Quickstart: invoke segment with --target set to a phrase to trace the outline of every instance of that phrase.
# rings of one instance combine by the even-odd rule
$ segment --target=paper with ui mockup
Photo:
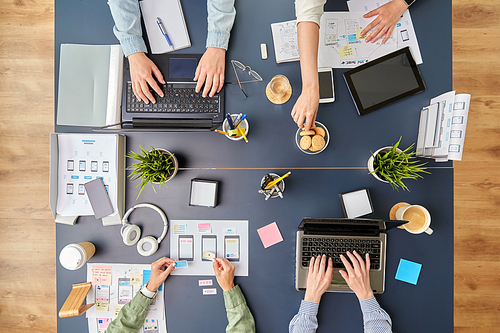
[[[401,259],[397,270],[395,279],[415,285],[416,285],[419,277],[422,266],[422,264],[403,259]]]
[[[289,21],[276,23],[271,24],[271,28],[272,34],[275,53],[276,63],[280,63],[298,61],[299,59],[298,45],[297,32],[297,24],[296,20]]]
[[[181,49],[191,46],[190,38],[185,21],[180,0],[144,0],[140,2],[141,10],[146,29],[151,50],[153,54],[159,54]],[[172,47],[169,46],[165,37],[162,33],[157,23],[157,18],[161,18],[160,19],[172,44]]]
[[[283,238],[279,230],[276,222],[274,222],[270,224],[263,227],[259,229],[257,229],[257,231],[265,248],[267,248],[273,245],[282,241],[283,241]]]

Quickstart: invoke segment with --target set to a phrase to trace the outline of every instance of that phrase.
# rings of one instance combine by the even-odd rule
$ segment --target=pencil
[[[215,131],[221,134],[223,134],[229,136],[229,133],[219,130],[216,129]]]
[[[245,130],[243,130],[240,126],[236,127],[238,128],[239,132],[243,137],[246,143],[248,143],[248,140],[245,135]]]
[[[265,189],[269,189],[275,185],[280,181],[287,177],[292,173],[290,172],[289,172],[284,175],[280,177],[275,180],[274,180],[267,185]]]

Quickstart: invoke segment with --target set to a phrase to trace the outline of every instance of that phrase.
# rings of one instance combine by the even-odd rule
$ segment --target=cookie
[[[319,135],[324,138],[326,134],[324,129],[320,127],[314,127],[313,129],[316,135]]]
[[[307,136],[303,136],[300,141],[300,147],[304,150],[306,150],[310,148],[312,143],[312,140],[310,136],[306,135]]]
[[[325,147],[325,142],[324,138],[320,135],[314,135],[312,138],[312,146],[314,150],[320,150]]]
[[[314,149],[312,145],[311,146],[309,149],[309,151],[314,152],[319,151],[319,149]]]
[[[314,133],[316,132],[312,130],[306,131],[304,131],[304,130],[300,132],[300,136],[307,136],[305,135],[309,136],[317,134],[318,133]]]

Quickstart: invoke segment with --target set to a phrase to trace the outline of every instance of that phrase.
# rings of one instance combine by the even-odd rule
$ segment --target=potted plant
[[[155,148],[151,146],[151,150],[148,151],[141,147],[141,154],[131,151],[125,156],[140,161],[133,164],[127,169],[132,170],[132,172],[128,177],[133,181],[140,178],[142,180],[136,187],[141,187],[138,197],[139,197],[147,183],[151,183],[154,191],[156,193],[154,184],[159,184],[159,187],[164,184],[175,176],[178,170],[178,162],[174,154],[165,149],[159,148]]]
[[[419,174],[424,173],[431,173],[422,168],[426,163],[418,164],[419,160],[415,160],[415,151],[410,152],[414,145],[413,144],[404,150],[398,148],[401,140],[401,136],[397,143],[392,146],[384,147],[379,149],[372,154],[368,161],[368,169],[373,176],[380,181],[390,183],[393,189],[399,190],[400,186],[404,190],[408,190],[407,186],[403,183],[402,179],[409,179],[424,178]]]

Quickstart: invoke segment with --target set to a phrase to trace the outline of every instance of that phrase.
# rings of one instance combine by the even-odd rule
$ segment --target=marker
[[[228,122],[228,124],[232,130],[235,129],[234,124],[233,124],[231,116],[228,114],[226,114],[226,118]]]
[[[161,20],[158,16],[156,21],[162,34],[163,34],[169,46],[172,47],[172,44],[168,36]]]

